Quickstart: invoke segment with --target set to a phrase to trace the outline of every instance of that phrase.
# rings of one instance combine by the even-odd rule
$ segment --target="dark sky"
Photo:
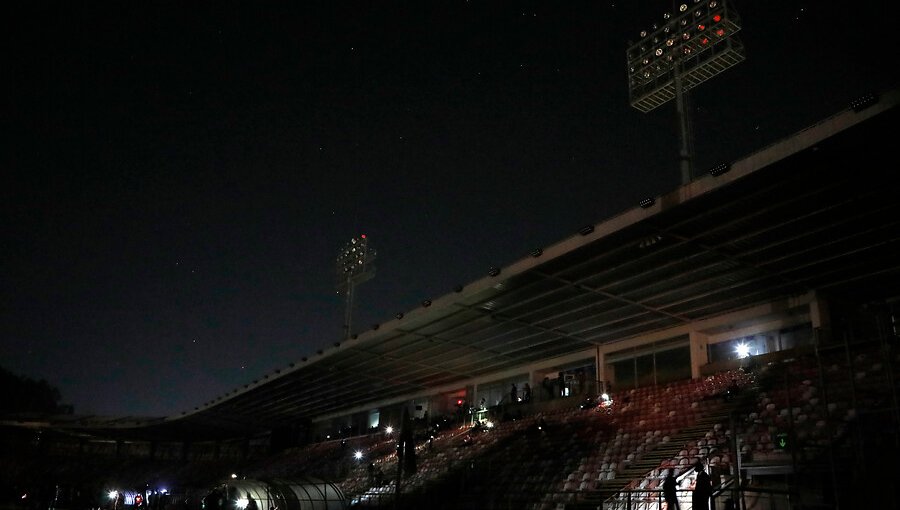
[[[52,382],[79,414],[178,414],[341,339],[345,301],[335,290],[335,257],[351,236],[366,233],[378,254],[376,278],[358,288],[353,329],[358,332],[485,275],[492,265],[503,266],[635,205],[641,198],[670,191],[680,183],[674,104],[644,114],[628,106],[625,55],[627,44],[671,7],[671,1],[327,1],[277,2],[25,2],[4,12],[3,142],[0,365],[20,375]],[[894,86],[897,51],[890,22],[898,18],[887,0],[858,6],[845,2],[735,0],[748,60],[699,87],[692,96],[697,169],[738,158],[842,109],[855,97]]]

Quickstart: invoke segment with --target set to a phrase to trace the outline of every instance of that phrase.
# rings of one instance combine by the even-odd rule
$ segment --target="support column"
[[[691,369],[692,379],[697,379],[701,377],[700,368],[709,363],[707,344],[707,335],[697,331],[692,330],[689,334],[690,342],[690,347]]]
[[[599,346],[597,346],[595,353],[596,376],[598,393],[602,394],[608,392],[605,382],[607,380],[606,376],[605,357],[605,353],[601,352]]]
[[[810,318],[812,327],[814,331],[818,331],[818,341],[823,345],[828,345],[831,343],[832,335],[831,318],[828,303],[820,295],[816,295],[809,305]]]

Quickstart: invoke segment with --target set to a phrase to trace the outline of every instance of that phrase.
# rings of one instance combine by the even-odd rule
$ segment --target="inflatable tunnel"
[[[319,479],[307,478],[290,480],[276,479],[257,480],[239,479],[229,481],[217,486],[208,493],[203,501],[204,510],[344,510],[348,507],[343,493],[336,484]]]

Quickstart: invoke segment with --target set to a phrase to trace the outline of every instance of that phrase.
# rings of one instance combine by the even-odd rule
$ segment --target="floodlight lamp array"
[[[376,257],[376,251],[369,245],[367,236],[363,234],[352,238],[340,251],[336,260],[336,271],[338,290],[340,291],[347,286],[348,282],[361,283],[374,275],[374,261]]]
[[[663,25],[653,24],[650,30],[641,30],[639,40],[627,49],[627,69],[632,106],[643,111],[648,111],[671,98],[671,94],[665,94],[646,104],[641,102],[644,97],[654,94],[672,83],[677,71],[687,76],[696,75],[686,82],[686,88],[695,86],[743,59],[743,48],[733,36],[741,29],[739,17],[723,0],[689,0],[678,5],[677,12],[663,14]]]

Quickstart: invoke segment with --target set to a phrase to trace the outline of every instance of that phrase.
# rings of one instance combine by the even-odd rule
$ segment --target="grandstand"
[[[108,491],[141,491],[159,507],[199,508],[211,489],[228,486],[229,480],[296,481],[308,489],[321,485],[322,500],[283,500],[281,508],[590,509],[663,509],[661,483],[668,469],[676,472],[682,509],[688,510],[698,461],[714,479],[716,508],[898,508],[900,497],[880,483],[900,450],[898,303],[900,284],[900,201],[892,167],[900,90],[872,96],[784,140],[716,168],[707,175],[548,246],[380,324],[179,415],[166,417],[6,416],[2,422],[1,504],[11,508],[113,508]],[[404,431],[415,445],[416,470],[400,471],[397,444]],[[533,387],[530,401],[511,401],[509,387]]]

